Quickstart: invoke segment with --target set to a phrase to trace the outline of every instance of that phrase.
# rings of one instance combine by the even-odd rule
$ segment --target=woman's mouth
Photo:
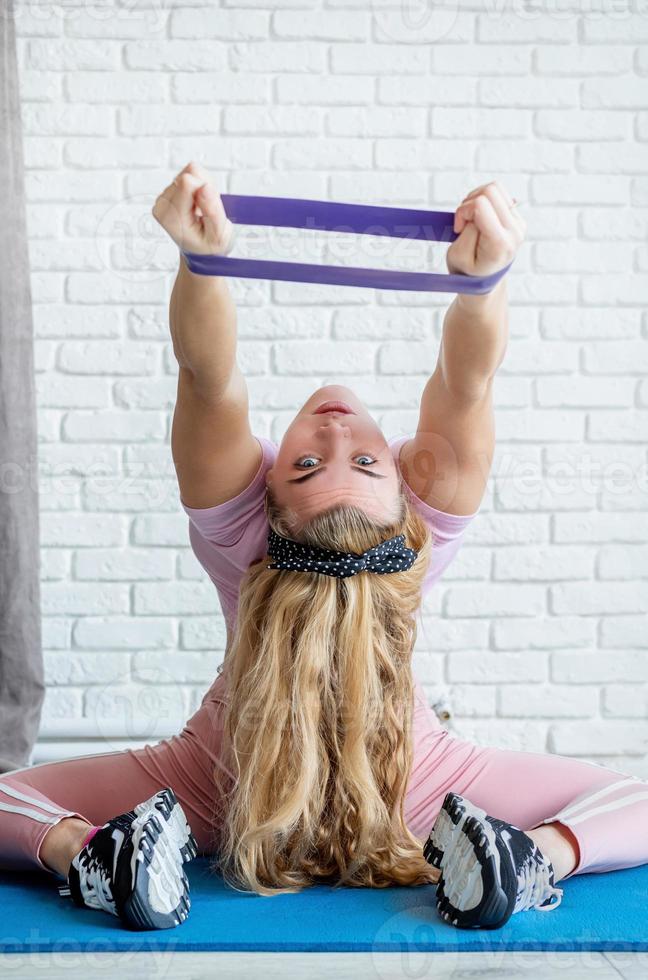
[[[326,401],[315,410],[314,414],[320,414],[333,411],[345,414],[355,414],[349,405],[341,401],[333,400],[335,401]]]

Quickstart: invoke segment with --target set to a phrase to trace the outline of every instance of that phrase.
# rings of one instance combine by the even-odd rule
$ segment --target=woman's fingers
[[[514,257],[518,244],[516,231],[502,225],[498,212],[487,194],[478,194],[463,202],[457,212],[456,228],[461,228],[459,236],[449,249],[447,255],[449,271],[457,271],[469,274],[487,274],[500,268]]]
[[[177,176],[174,181],[157,199],[153,208],[153,215],[167,232],[180,247],[186,247],[186,243],[197,221],[194,211],[194,193],[201,185],[199,180],[188,173],[184,172]]]
[[[526,223],[513,208],[515,200],[498,181],[492,181],[472,190],[459,206],[458,211],[468,202],[483,195],[491,202],[503,227],[514,232],[517,240],[521,242],[524,237],[526,229]],[[465,219],[461,219],[461,226],[463,226]]]
[[[195,206],[194,197],[196,190],[209,179],[207,172],[192,160],[179,172],[173,180],[161,193],[156,200],[156,202],[163,200],[173,202],[176,208],[191,208]]]
[[[514,208],[515,198],[497,181],[490,181],[471,190],[457,208],[454,217],[454,230],[458,236],[447,251],[448,270],[471,274],[488,274],[511,262],[526,234],[526,223]]]
[[[504,228],[513,229],[517,227],[515,213],[511,209],[513,202],[512,197],[506,192],[495,182],[491,182],[477,191],[471,192],[459,208],[482,197],[486,198],[490,203],[499,220]]]
[[[513,199],[509,194],[504,192],[496,182],[488,183],[484,190],[484,194],[489,200],[503,227],[512,230],[515,226],[515,212],[511,210],[513,203]]]
[[[196,193],[203,184],[205,173],[194,162],[190,162],[176,176],[155,201],[152,211],[153,215],[179,247],[190,250],[198,244],[202,236],[202,229],[196,210]]]
[[[513,205],[514,199],[506,189],[497,181],[490,181],[469,192],[463,200],[467,200],[485,192],[487,188],[493,188],[498,190],[509,208]]]
[[[178,208],[184,211],[193,210],[195,203],[194,197],[196,192],[203,184],[202,180],[188,172],[182,172],[174,181],[174,191],[172,197],[173,201]]]
[[[459,238],[452,243],[447,253],[448,270],[452,273],[457,272],[471,273],[474,266],[479,236],[478,228],[471,222],[467,222]]]
[[[193,196],[195,213],[200,220],[201,229],[205,245],[215,252],[224,253],[232,242],[233,234],[233,226],[227,217],[220,195],[215,189],[210,175],[207,170],[195,161],[191,161],[182,171],[200,183]]]
[[[204,252],[227,254],[233,243],[233,226],[226,214],[221,197],[215,188],[206,169],[194,161],[190,161],[157,198],[153,210],[154,216],[178,245],[185,251]]]
[[[211,177],[207,170],[200,164],[195,161],[190,161],[183,169],[178,176],[183,173],[188,173],[198,179],[203,183],[207,183],[211,181]]]
[[[190,161],[176,177],[173,182],[177,186],[182,175],[186,174],[194,178],[198,181],[197,187],[209,183],[211,179],[209,174],[203,166],[194,161]],[[194,206],[197,210],[197,215],[201,216],[200,210],[195,201],[195,195],[196,191],[194,189]]]
[[[462,215],[466,221],[471,222],[475,225],[479,233],[495,245],[500,246],[507,244],[510,240],[510,231],[502,225],[499,214],[487,195],[479,195],[461,206]]]
[[[233,225],[228,219],[220,196],[209,183],[205,183],[197,192],[196,197],[202,216],[202,222],[205,241],[214,250],[222,254],[229,250],[233,235]]]

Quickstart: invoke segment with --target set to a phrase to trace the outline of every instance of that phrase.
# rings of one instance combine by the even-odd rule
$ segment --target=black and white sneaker
[[[119,917],[128,928],[135,930],[162,929],[177,926],[187,918],[190,906],[189,884],[182,865],[197,854],[197,845],[180,804],[171,788],[167,787],[129,811],[113,818],[103,825],[72,860],[66,884],[59,886],[59,894],[71,897],[76,905],[107,911]]]
[[[489,815],[464,797],[448,792],[424,848],[424,855],[429,863],[441,870],[436,892],[436,906],[443,919],[460,928],[500,928],[514,913],[532,908],[542,911],[554,910],[560,903],[564,890],[555,887],[553,866],[527,834],[513,825]],[[555,895],[559,901],[550,903]]]

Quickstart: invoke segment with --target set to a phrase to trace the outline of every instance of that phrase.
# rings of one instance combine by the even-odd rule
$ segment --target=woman
[[[479,507],[493,455],[492,380],[504,355],[507,317],[504,279],[486,296],[457,295],[446,314],[438,364],[423,391],[416,435],[387,440],[358,397],[347,386],[325,385],[308,398],[277,445],[250,432],[246,384],[236,362],[235,315],[225,279],[192,275],[181,258],[170,306],[171,335],[180,371],[171,445],[192,548],[217,588],[229,632],[222,670],[180,735],[145,748],[78,758],[14,771],[0,778],[0,867],[49,869],[68,880],[59,890],[83,906],[106,909],[134,929],[171,927],[185,919],[190,903],[183,863],[198,852],[211,855],[231,885],[266,895],[298,890],[316,881],[374,887],[437,882],[436,899],[441,916],[458,927],[499,927],[518,910],[554,908],[563,893],[555,883],[576,873],[634,866],[648,861],[648,786],[635,778],[568,757],[476,746],[441,727],[410,670],[420,600],[450,563]],[[485,275],[510,262],[524,237],[524,224],[505,188],[491,182],[469,193],[455,213],[456,238],[446,254],[452,272]],[[191,162],[158,198],[152,213],[182,250],[224,253],[232,232],[221,201],[202,168]]]

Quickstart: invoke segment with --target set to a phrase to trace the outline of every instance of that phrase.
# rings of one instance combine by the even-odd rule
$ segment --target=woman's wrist
[[[209,275],[192,272],[184,253],[180,249],[177,281],[181,288],[191,290],[192,295],[199,297],[204,294],[205,296],[222,295],[228,293],[226,278],[221,276]]]
[[[506,302],[507,289],[506,284],[506,276],[503,276],[491,290],[485,293],[477,294],[458,293],[455,298],[454,303],[458,310],[472,318],[489,319],[501,310],[502,302]]]

